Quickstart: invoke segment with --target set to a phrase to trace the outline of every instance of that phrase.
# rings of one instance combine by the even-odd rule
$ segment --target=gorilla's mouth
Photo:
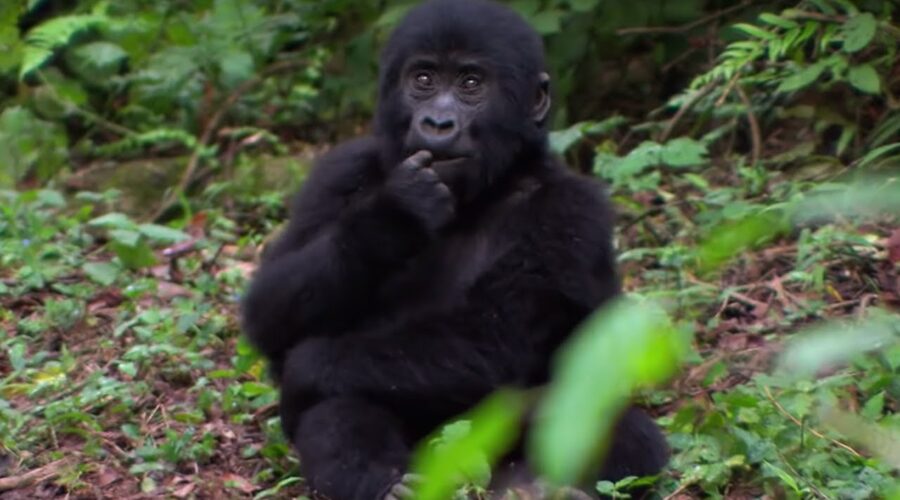
[[[457,156],[459,157],[439,158],[435,158],[432,163],[433,166],[438,166],[443,167],[454,166],[465,162],[471,158],[467,156]]]
[[[458,152],[445,152],[432,150],[433,159],[432,162],[432,166],[449,167],[464,163],[472,159],[471,155],[456,153]]]

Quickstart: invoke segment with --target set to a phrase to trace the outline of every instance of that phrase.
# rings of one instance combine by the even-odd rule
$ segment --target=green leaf
[[[117,369],[122,373],[127,375],[131,377],[136,377],[138,372],[137,365],[133,362],[120,361],[117,365]]]
[[[569,0],[569,4],[571,8],[574,12],[588,12],[594,9],[598,4],[600,0]]]
[[[609,160],[605,165],[595,161],[595,169],[598,169],[600,173],[611,178],[619,180],[635,176],[643,171],[644,169],[658,164],[660,160],[660,153],[663,147],[657,143],[650,141],[645,141],[639,145],[624,157],[606,158]]]
[[[707,149],[705,145],[688,137],[679,137],[668,142],[664,145],[661,151],[661,161],[668,165],[678,167],[685,167],[703,164],[707,161],[706,157]]]
[[[119,45],[105,41],[96,41],[79,46],[66,54],[66,60],[70,68],[74,69],[81,78],[98,83],[109,83],[108,79],[117,73],[129,56]]]
[[[515,0],[510,3],[510,7],[519,13],[525,18],[529,18],[537,13],[540,6],[539,0]]]
[[[120,272],[120,268],[111,262],[90,262],[83,265],[82,269],[90,279],[104,286],[108,286],[114,283]]]
[[[796,28],[800,25],[795,21],[788,19],[769,13],[762,13],[759,15],[759,19],[767,24],[778,27],[788,29]]]
[[[558,33],[560,29],[563,12],[558,10],[545,10],[531,17],[530,22],[539,33],[543,35]]]
[[[900,151],[900,142],[894,142],[896,143],[887,144],[874,149],[870,151],[862,158],[858,162],[858,167],[862,168],[870,164],[879,158],[895,151]]]
[[[775,92],[790,92],[802,89],[818,79],[827,66],[822,60],[816,63],[805,67],[783,80]]]
[[[779,234],[787,229],[787,222],[785,216],[779,211],[765,211],[748,216],[736,222],[730,221],[712,229],[709,236],[700,243],[696,254],[696,258],[700,268],[707,271],[717,268],[736,255]]]
[[[110,247],[123,264],[130,269],[138,269],[151,266],[156,263],[156,259],[151,249],[144,243],[133,245],[128,245],[112,240],[109,244]]]
[[[36,194],[37,196],[36,201],[40,206],[58,208],[63,208],[66,204],[65,200],[62,194],[58,191],[50,189],[39,189]]]
[[[848,80],[851,85],[860,91],[872,94],[878,94],[880,91],[880,80],[877,71],[869,64],[862,64],[864,65],[854,66],[849,69],[848,76]]]
[[[134,229],[135,224],[126,214],[115,212],[111,212],[93,219],[88,222],[89,225],[107,228],[130,229]]]
[[[116,242],[131,247],[137,246],[141,240],[141,234],[136,231],[124,229],[113,229],[109,231],[109,236]]]
[[[843,50],[849,53],[854,53],[868,46],[874,37],[877,27],[877,19],[870,13],[866,12],[849,18],[844,24],[842,28],[844,37]]]
[[[663,381],[673,374],[688,351],[688,339],[675,330],[664,311],[650,301],[631,299],[618,299],[605,306],[586,321],[556,355],[553,363],[551,384],[538,409],[529,445],[539,471],[549,479],[560,484],[571,484],[602,455],[610,440],[610,433],[620,414],[626,407],[634,389]]]
[[[787,349],[782,355],[778,365],[781,371],[799,378],[807,378],[812,376],[824,367],[839,366],[847,363],[860,354],[900,342],[900,332],[897,327],[900,323],[900,319],[897,315],[881,312],[868,320],[858,323],[834,322],[812,328],[805,332],[792,335]]]
[[[0,186],[8,185],[19,180],[29,173],[35,172],[44,181],[64,167],[68,151],[65,131],[58,124],[38,119],[30,109],[18,106],[7,106],[0,114]]]
[[[738,30],[748,34],[754,37],[769,40],[777,39],[779,37],[777,35],[764,29],[758,27],[747,23],[736,23],[733,27]]]
[[[800,493],[801,491],[799,485],[795,479],[784,470],[775,466],[768,461],[764,461],[763,466],[768,469],[772,472],[778,477],[796,493]]]
[[[515,441],[524,409],[524,399],[520,393],[498,392],[488,398],[462,417],[469,425],[451,425],[448,431],[436,437],[440,444],[434,447],[429,439],[424,441],[414,453],[412,469],[422,476],[424,482],[417,489],[415,498],[422,500],[443,500],[451,497],[454,491],[472,472],[482,469],[485,463],[492,466],[502,454],[506,453]]]
[[[885,391],[881,391],[866,402],[860,413],[865,417],[872,420],[878,420],[882,418],[885,404]]]
[[[222,74],[222,79],[227,87],[234,87],[247,80],[253,76],[254,68],[254,62],[252,56],[248,52],[240,50],[230,50],[222,55],[219,64]]]
[[[591,121],[581,122],[575,124],[565,129],[551,132],[550,135],[550,141],[551,147],[556,153],[561,154],[565,152],[572,146],[587,136],[607,134],[628,121],[622,116],[616,115],[598,122]]]
[[[160,225],[147,223],[148,224],[142,224],[137,228],[141,233],[151,239],[167,243],[172,243],[185,240],[190,238],[189,235],[179,230]]]
[[[55,50],[68,44],[72,37],[81,32],[89,30],[102,25],[108,21],[107,17],[96,15],[71,15],[54,17],[41,24],[29,31],[25,39],[26,45],[20,70],[20,79],[24,79],[27,75],[47,62],[53,55]]]

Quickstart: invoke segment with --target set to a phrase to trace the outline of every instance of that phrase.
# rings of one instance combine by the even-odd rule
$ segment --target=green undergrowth
[[[553,131],[551,145],[576,168],[605,180],[618,213],[616,240],[627,299],[610,304],[584,323],[554,361],[552,382],[528,392],[500,391],[419,446],[412,466],[425,477],[421,498],[484,497],[491,464],[507,450],[521,414],[535,415],[535,426],[525,448],[548,480],[562,483],[587,474],[608,444],[610,425],[632,396],[662,424],[674,454],[662,477],[598,483],[595,489],[614,498],[629,498],[629,488],[658,478],[653,495],[674,498],[897,498],[900,461],[900,123],[897,8],[888,1],[804,0],[787,3],[738,3],[707,14],[698,1],[660,11],[638,3],[556,0],[512,3],[547,36],[564,96],[584,93],[586,104],[598,100],[577,81],[596,82],[564,67],[592,59],[595,46],[643,35],[661,64],[713,50],[661,105],[628,114],[612,112]],[[294,147],[284,130],[365,112],[372,88],[352,80],[369,76],[377,34],[396,20],[406,2],[386,11],[356,5],[372,26],[350,42],[344,61],[333,49],[348,25],[332,6],[354,2],[261,2],[245,9],[227,0],[181,6],[169,1],[152,10],[136,3],[79,2],[75,11],[44,18],[23,34],[12,28],[21,15],[32,15],[32,1],[0,6],[0,42],[16,49],[0,59],[0,76],[11,82],[0,125],[0,260],[0,487],[30,497],[127,497],[140,494],[173,498],[296,497],[306,494],[296,458],[280,435],[276,395],[260,358],[240,337],[236,307],[264,240],[283,221],[285,189],[260,188],[265,167]],[[159,155],[194,165],[149,218],[133,215],[120,191],[77,187],[66,171],[92,170],[74,159],[118,160]],[[324,71],[358,66],[355,77],[323,79]],[[619,28],[684,21],[680,28]],[[148,31],[159,34],[156,45],[137,43]],[[206,116],[224,103],[220,118]]]

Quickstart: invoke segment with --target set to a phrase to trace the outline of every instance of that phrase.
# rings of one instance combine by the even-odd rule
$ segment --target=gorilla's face
[[[548,87],[549,77],[544,73],[540,74],[532,91],[533,101],[524,103],[504,96],[501,83],[504,77],[490,61],[478,56],[464,54],[417,54],[404,64],[398,78],[401,112],[409,118],[403,139],[403,157],[421,150],[430,151],[435,159],[432,167],[460,199],[469,199],[493,182],[493,178],[505,170],[507,165],[523,147],[526,138],[523,130],[539,124],[545,119],[549,105]]]
[[[543,52],[540,39],[525,21],[510,11],[488,2],[456,2],[452,0],[440,0],[428,3],[428,8],[414,10],[395,31],[382,57],[379,107],[375,130],[386,142],[390,155],[385,160],[389,167],[420,150],[429,150],[434,158],[433,168],[461,201],[472,199],[505,173],[517,159],[539,157],[544,151],[546,140],[545,120],[549,110],[549,78],[543,70]]]
[[[485,110],[487,102],[494,99],[491,79],[481,61],[476,59],[468,60],[446,57],[430,57],[421,55],[407,62],[400,76],[404,107],[408,109],[411,119],[404,143],[405,152],[410,154],[419,150],[431,151],[435,159],[435,166],[463,163],[468,159],[478,159],[477,139],[473,133],[473,126]]]

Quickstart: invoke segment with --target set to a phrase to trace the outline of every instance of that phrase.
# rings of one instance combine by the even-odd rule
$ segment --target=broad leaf
[[[873,40],[877,27],[877,21],[873,15],[867,12],[852,17],[845,22],[843,26],[844,41],[843,48],[846,52],[853,53],[863,49]]]
[[[872,94],[878,94],[880,91],[880,80],[877,72],[871,64],[864,64],[858,66],[850,67],[848,74],[848,80],[851,85],[861,91]]]
[[[583,473],[601,456],[609,444],[611,431],[619,415],[626,407],[633,389],[663,381],[675,372],[688,349],[686,339],[673,327],[664,311],[651,302],[628,299],[619,299],[605,307],[590,318],[560,350],[554,361],[551,386],[541,403],[529,444],[536,464],[543,475],[560,484],[571,484],[583,477]]]

